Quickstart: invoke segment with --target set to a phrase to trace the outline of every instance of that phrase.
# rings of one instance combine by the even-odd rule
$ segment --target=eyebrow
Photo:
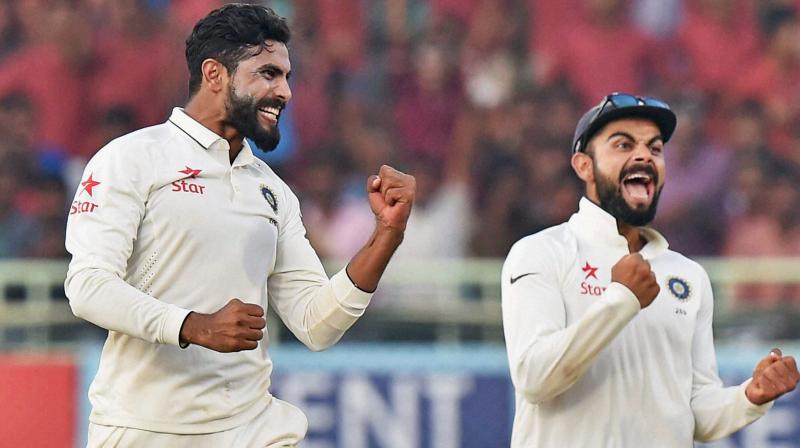
[[[626,132],[622,131],[617,131],[610,135],[607,139],[607,142],[616,137],[623,137],[635,142],[636,140],[632,135]],[[657,135],[653,137],[648,141],[647,146],[651,145],[658,141],[662,141],[663,143],[663,138],[661,134],[657,134]]]

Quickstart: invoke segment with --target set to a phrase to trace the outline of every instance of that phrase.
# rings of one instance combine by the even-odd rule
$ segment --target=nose
[[[291,88],[290,88],[288,80],[284,78],[279,83],[275,90],[275,96],[283,102],[288,103],[292,96]]]
[[[648,163],[652,161],[652,152],[649,146],[645,142],[641,142],[636,145],[634,152],[633,157],[636,162],[641,162]]]

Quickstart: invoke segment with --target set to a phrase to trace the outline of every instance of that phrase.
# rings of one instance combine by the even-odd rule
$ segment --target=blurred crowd
[[[655,226],[664,232],[673,248],[690,255],[761,256],[800,256],[800,0],[278,0],[263,2],[289,18],[292,28],[293,100],[281,121],[283,140],[277,151],[263,156],[299,193],[309,237],[322,256],[334,259],[349,257],[367,238],[373,219],[364,199],[365,178],[386,162],[417,176],[419,197],[399,257],[503,257],[518,238],[566,220],[575,209],[581,189],[569,166],[571,133],[580,114],[613,90],[659,97],[670,103],[679,116],[678,130],[666,149],[668,175]],[[86,160],[106,142],[133,129],[165,121],[171,108],[185,103],[188,79],[182,46],[194,22],[222,2],[211,0],[0,0],[0,257],[62,257],[65,216]]]

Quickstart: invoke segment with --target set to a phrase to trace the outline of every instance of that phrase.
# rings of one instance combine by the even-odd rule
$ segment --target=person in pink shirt
[[[556,72],[572,83],[586,105],[609,91],[636,91],[641,89],[645,75],[644,69],[648,56],[653,51],[653,43],[631,23],[625,0],[583,0],[583,15],[580,25],[566,29],[560,39],[561,43],[556,58]]]
[[[89,91],[92,109],[101,114],[108,110],[126,107],[135,112],[136,126],[151,125],[161,121],[167,116],[169,104],[163,100],[174,96],[161,93],[166,85],[163,82],[165,68],[170,65],[170,45],[163,25],[144,0],[119,0],[109,3],[109,27],[102,29],[96,41],[97,60],[92,78],[92,87]],[[157,92],[143,99],[142,92]]]
[[[88,49],[89,29],[84,15],[69,2],[63,1],[49,2],[46,7],[41,3],[37,9],[38,1],[27,0],[18,5],[22,23],[28,26],[36,26],[36,29],[26,29],[27,42],[15,52],[4,59],[0,67],[0,97],[15,91],[21,92],[30,98],[37,117],[36,128],[39,141],[45,146],[58,147],[69,154],[79,154],[86,151],[83,138],[89,123],[87,111],[83,99],[88,87],[86,83],[86,72],[91,61],[91,54]]]
[[[791,9],[774,11],[766,18],[768,39],[765,44],[765,53],[747,70],[736,70],[740,76],[734,87],[733,97],[743,99],[756,99],[766,106],[767,115],[774,126],[785,126],[793,115],[800,113],[800,66],[800,24],[797,11]]]
[[[734,68],[746,66],[753,59],[758,48],[758,31],[755,20],[753,6],[750,0],[694,0],[687,2],[686,15],[678,32],[678,44],[686,56],[691,67],[692,81],[703,91],[708,93],[725,91],[730,88],[742,71]]]

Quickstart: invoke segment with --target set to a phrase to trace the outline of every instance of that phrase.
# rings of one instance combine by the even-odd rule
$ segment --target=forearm
[[[522,393],[529,401],[536,403],[552,399],[567,390],[579,380],[592,364],[601,350],[607,346],[639,311],[639,304],[633,293],[621,285],[612,283],[601,300],[591,306],[578,322],[557,332],[533,338],[533,342],[512,361],[512,378],[518,391]]]
[[[299,319],[289,317],[289,322],[294,322],[292,330],[297,337],[309,348],[314,351],[324,350],[335,344],[354,323],[364,314],[372,295],[355,287],[343,270],[332,277],[325,285],[316,289],[310,299],[305,301],[301,310],[303,318]]]
[[[719,439],[739,430],[764,415],[772,406],[774,402],[769,402],[763,405],[755,405],[748,400],[745,394],[745,390],[750,380],[738,386],[724,388],[720,385],[708,385],[695,391],[691,401],[691,406],[695,421],[695,429],[694,436],[696,440],[706,442]]]
[[[401,243],[404,235],[403,231],[383,225],[378,223],[369,240],[350,261],[346,269],[347,274],[352,282],[360,289],[367,292],[374,292],[378,285],[380,279],[392,256]]]
[[[181,325],[189,311],[156,299],[136,289],[114,274],[101,269],[82,269],[74,273],[70,272],[65,283],[65,288],[73,313],[77,316],[108,330],[122,333],[155,343],[178,345]]]

